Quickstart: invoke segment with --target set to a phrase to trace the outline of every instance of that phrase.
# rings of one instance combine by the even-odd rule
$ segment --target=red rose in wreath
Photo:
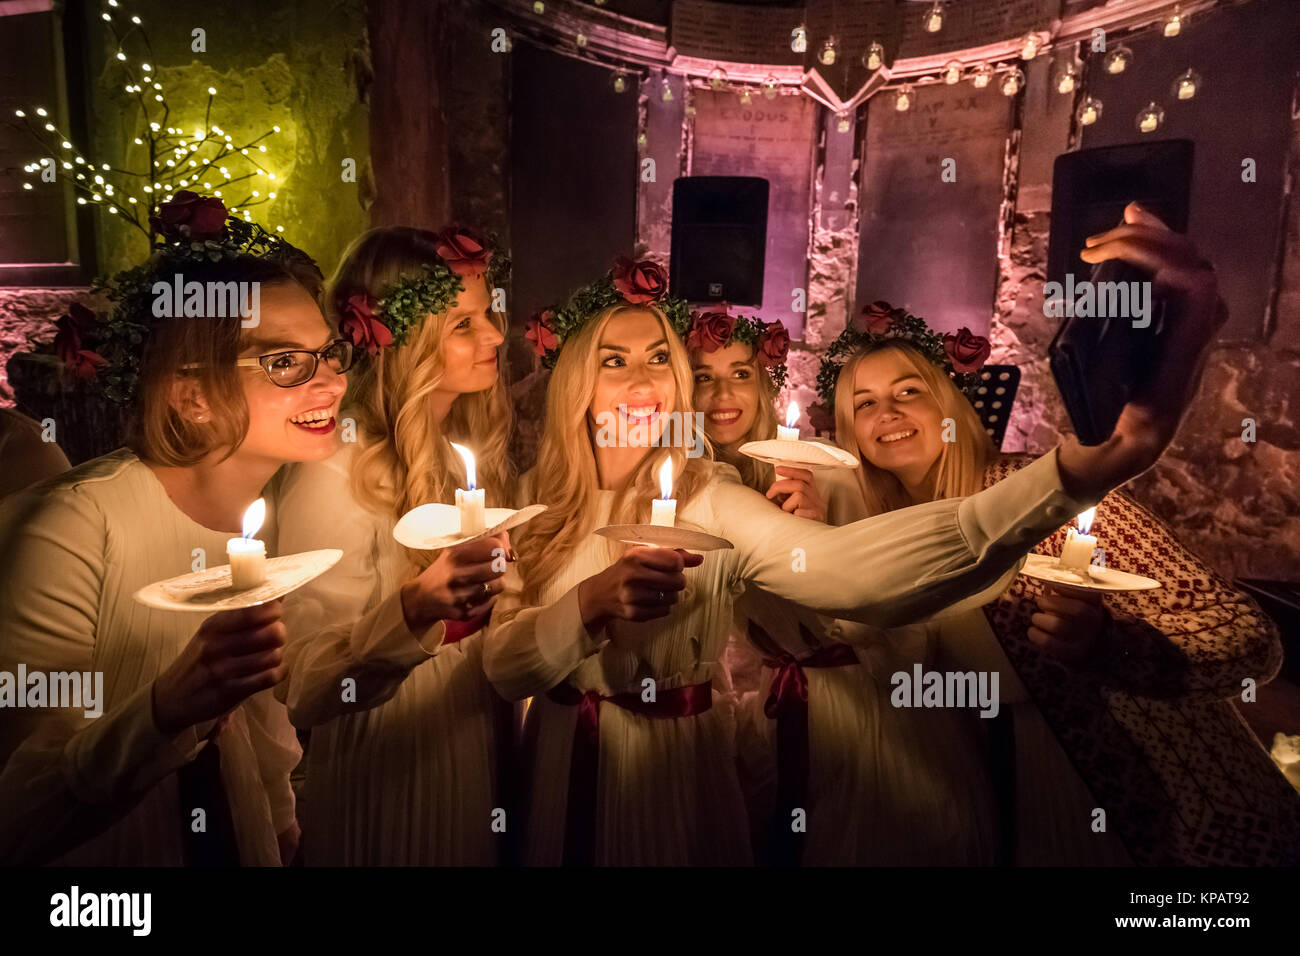
[[[382,349],[392,345],[393,339],[391,332],[374,313],[372,303],[367,295],[357,294],[348,298],[340,310],[341,314],[339,325],[340,334],[357,348],[363,349],[371,356],[378,354]]]
[[[526,339],[532,343],[535,353],[540,356],[544,355],[549,351],[558,347],[559,341],[558,337],[554,330],[554,320],[555,314],[552,309],[545,309],[536,313],[526,321],[524,335]]]
[[[974,335],[968,328],[963,327],[956,333],[949,333],[944,336],[944,347],[955,371],[965,373],[978,371],[986,362],[991,352],[991,344],[985,337]]]
[[[686,344],[688,348],[708,352],[713,352],[726,346],[734,331],[737,319],[728,314],[727,307],[724,302],[719,310],[694,313]]]
[[[467,228],[453,226],[446,228],[438,235],[436,245],[437,253],[454,273],[460,276],[475,277],[483,275],[488,269],[492,254],[485,239],[477,233]]]
[[[758,344],[757,355],[762,365],[766,367],[772,367],[780,365],[786,361],[790,345],[790,337],[782,322],[777,321],[767,324]]]
[[[197,241],[214,240],[220,238],[225,231],[225,223],[229,215],[223,202],[219,198],[202,196],[189,190],[180,190],[159,207],[157,214],[149,217],[150,227],[170,240],[183,239]]]
[[[626,257],[620,257],[615,260],[612,278],[615,288],[630,304],[645,304],[657,302],[665,295],[668,287],[667,277],[662,267],[650,260],[634,261]]]

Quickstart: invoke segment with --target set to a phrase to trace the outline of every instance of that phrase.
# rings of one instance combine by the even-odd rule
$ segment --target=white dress
[[[398,588],[417,573],[391,534],[394,523],[362,507],[350,494],[349,470],[355,446],[349,445],[326,462],[301,464],[288,468],[278,500],[283,553],[338,547],[345,552],[339,565],[287,598],[285,617],[291,635],[286,661],[290,674],[278,690],[296,727],[311,730],[302,798],[303,858],[308,865],[495,865],[507,831],[518,823],[507,816],[498,785],[499,738],[509,739],[510,706],[493,691],[482,670],[483,632],[446,644],[447,629],[441,621],[417,635],[405,623]],[[355,682],[345,701],[346,679]]]
[[[643,640],[632,647],[589,636],[581,620],[576,585],[613,562],[609,541],[593,533],[542,585],[538,606],[523,606],[521,582],[513,566],[490,626],[484,661],[489,678],[506,698],[535,696],[525,732],[527,808],[523,858],[530,864],[555,865],[564,862],[570,764],[581,708],[552,700],[546,692],[645,695],[649,678],[658,695],[721,678],[719,661],[732,625],[733,600],[748,586],[757,586],[832,616],[903,625],[1006,579],[1023,554],[1064,520],[1078,503],[1062,491],[1054,452],[996,486],[970,498],[939,501],[836,529],[777,511],[764,497],[742,485],[734,468],[717,463],[707,488],[678,511],[678,524],[703,528],[730,540],[735,548],[707,553],[701,566],[686,571],[688,589],[670,617],[640,624],[616,622],[615,631]],[[743,864],[751,861],[747,818],[735,763],[734,715],[715,686],[714,707],[687,717],[645,716],[610,702],[599,706],[598,765],[594,781],[595,820],[569,821],[570,831],[593,827],[590,862],[617,865]],[[597,528],[607,519],[613,492],[598,492]]]
[[[199,548],[208,566],[224,564],[229,535],[196,524],[173,504],[155,474],[126,449],[91,461],[0,503],[0,670],[103,672],[104,712],[99,718],[84,717],[84,709],[6,710],[0,728],[0,861],[10,864],[183,865],[182,829],[194,808],[179,806],[177,770],[198,756],[215,724],[212,720],[174,734],[163,733],[153,724],[152,683],[189,641],[203,619],[201,615],[154,610],[133,601],[133,592],[147,584],[191,571]],[[240,704],[218,736],[222,782],[235,827],[240,861],[246,865],[280,865],[276,835],[292,827],[295,807],[288,776],[302,754],[282,706],[266,691]],[[258,535],[275,554],[274,515]]]

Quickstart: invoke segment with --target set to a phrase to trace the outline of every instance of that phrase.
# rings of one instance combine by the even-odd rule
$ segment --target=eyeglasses
[[[261,368],[273,384],[279,387],[288,388],[305,384],[313,379],[322,360],[335,374],[344,374],[351,368],[355,355],[352,343],[339,338],[317,351],[307,350],[284,350],[253,357],[236,359],[235,365],[239,367]],[[184,370],[196,369],[203,366],[197,363],[180,366]]]

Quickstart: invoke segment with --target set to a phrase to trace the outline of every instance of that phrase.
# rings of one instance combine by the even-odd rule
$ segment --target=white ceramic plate
[[[700,531],[685,528],[643,524],[610,525],[596,530],[597,534],[625,543],[655,546],[665,548],[678,548],[691,551],[707,551],[733,549],[733,544],[727,539]]]
[[[849,468],[859,468],[859,461],[855,456],[837,446],[801,440],[770,439],[748,442],[740,447],[740,452],[758,460],[775,465],[789,465],[812,469]]]
[[[134,600],[146,606],[163,610],[211,613],[255,606],[283,597],[333,567],[344,555],[340,549],[323,549],[268,559],[266,563],[267,579],[263,584],[248,589],[236,590],[231,587],[230,565],[225,565],[183,575],[148,585],[134,594]]]
[[[1060,568],[1056,557],[1038,554],[1028,554],[1026,565],[1021,569],[1021,573],[1037,579],[1085,589],[1118,592],[1123,592],[1154,589],[1163,587],[1161,582],[1147,577],[1110,568],[1091,566],[1088,570],[1086,579],[1076,572]]]
[[[433,503],[420,506],[403,515],[394,528],[393,536],[401,545],[418,550],[437,550],[461,544],[512,529],[527,522],[547,509],[545,505],[534,504],[518,510],[505,508],[485,508],[486,530],[473,534],[461,534],[460,529],[460,513],[454,505]]]

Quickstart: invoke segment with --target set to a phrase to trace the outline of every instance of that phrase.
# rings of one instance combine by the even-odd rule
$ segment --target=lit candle
[[[672,459],[670,455],[664,461],[658,473],[661,497],[652,501],[652,510],[651,525],[671,527],[675,526],[676,501],[671,497],[673,481],[672,468]]]
[[[242,521],[242,537],[228,539],[227,553],[231,571],[232,587],[241,590],[258,586],[266,581],[266,552],[264,543],[254,537],[264,522],[266,507],[264,499],[258,498],[245,512]]]
[[[485,497],[484,489],[476,488],[475,483],[476,476],[474,455],[468,448],[456,443],[450,443],[464,461],[468,489],[455,489],[455,500],[460,516],[460,534],[476,534],[484,531],[486,526]]]
[[[1081,572],[1085,572],[1091,563],[1093,552],[1097,544],[1097,537],[1088,534],[1095,514],[1095,507],[1087,510],[1077,516],[1078,531],[1070,529],[1060,557],[1060,566],[1065,569]]]
[[[1097,118],[1097,112],[1094,106],[1087,106],[1083,111],[1080,118],[1082,125],[1090,125],[1096,122]]]
[[[785,440],[799,440],[799,430],[796,426],[800,413],[799,405],[793,400],[789,404],[787,410],[785,426],[778,425],[777,429],[778,433],[778,439]]]
[[[1145,133],[1154,131],[1158,126],[1158,118],[1153,114],[1145,114],[1140,123],[1140,130]]]
[[[1194,98],[1196,91],[1195,83],[1189,79],[1184,79],[1179,82],[1178,91],[1178,99],[1183,100]]]

